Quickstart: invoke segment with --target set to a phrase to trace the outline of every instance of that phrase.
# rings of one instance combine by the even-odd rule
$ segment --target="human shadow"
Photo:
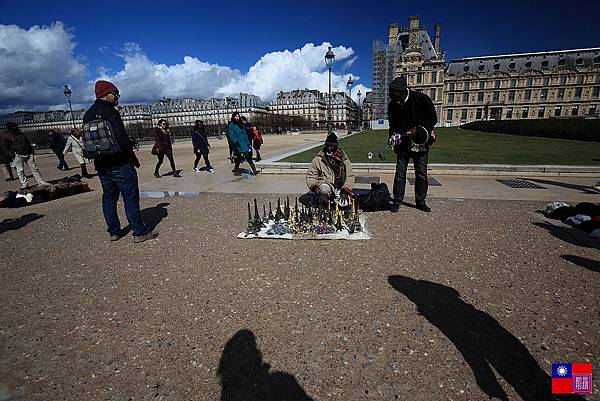
[[[221,401],[243,401],[250,400],[273,401],[312,401],[294,377],[290,373],[276,371],[272,372],[270,365],[263,361],[261,352],[258,350],[254,334],[250,330],[244,329],[239,331],[227,341],[220,360],[217,374],[220,378],[222,388]]]
[[[153,231],[158,225],[162,220],[168,216],[168,210],[165,208],[171,204],[167,202],[163,202],[154,206],[146,208],[141,210],[141,216],[144,223],[148,231]],[[123,236],[129,233],[131,230],[129,224],[122,229],[121,234]]]
[[[590,187],[592,186],[587,186],[567,183],[550,180],[541,179],[537,178],[520,178],[520,179],[534,182],[544,184],[562,187],[564,188],[577,190],[587,194],[597,194],[597,192]]]
[[[572,255],[561,255],[561,258],[565,260],[595,272],[600,272],[600,261],[590,259],[583,257]]]
[[[22,228],[28,224],[45,216],[35,213],[30,213],[22,216],[18,218],[12,219],[6,219],[0,222],[0,234],[5,233],[3,232],[14,230],[18,230]]]
[[[525,346],[491,316],[460,299],[460,293],[453,288],[440,284],[424,280],[417,280],[404,276],[397,275],[388,277],[389,284],[416,305],[419,313],[440,330],[448,339],[452,341],[472,370],[480,389],[490,397],[506,401],[510,400],[501,386],[492,368],[509,383],[524,401],[557,400],[585,400],[579,396],[564,398],[553,397],[550,393],[551,385],[551,377],[543,371]]]
[[[552,236],[574,245],[591,248],[600,249],[598,241],[592,238],[584,231],[570,227],[564,227],[545,222],[533,222],[533,224],[548,231]]]

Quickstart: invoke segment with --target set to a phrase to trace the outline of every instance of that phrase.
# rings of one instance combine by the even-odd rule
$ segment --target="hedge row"
[[[580,118],[556,119],[552,118],[550,119],[514,120],[500,120],[478,121],[465,124],[460,126],[461,129],[467,129],[477,131],[507,134],[562,139],[585,141],[600,142],[600,119],[586,119]]]

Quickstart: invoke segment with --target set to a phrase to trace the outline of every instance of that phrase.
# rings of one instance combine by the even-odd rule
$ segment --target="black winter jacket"
[[[392,99],[388,106],[389,130],[389,138],[396,133],[402,134],[419,125],[423,126],[431,133],[437,121],[437,115],[433,103],[429,97],[425,94],[410,90],[408,99],[404,104],[400,104],[396,99]],[[403,138],[401,144],[395,147],[395,151],[407,151],[410,149],[411,141]],[[427,149],[434,140],[430,138],[427,144]]]
[[[15,132],[8,131],[2,136],[1,144],[2,152],[9,156],[13,158],[15,154],[23,155],[24,156],[33,154],[34,152],[33,148],[29,140],[26,135],[19,131]]]
[[[113,105],[101,99],[96,99],[95,103],[88,109],[83,118],[83,123],[95,120],[100,118],[109,121],[114,132],[114,136],[120,147],[121,153],[100,157],[94,159],[96,171],[100,172],[107,171],[128,164],[135,164],[134,160],[136,159],[133,149],[133,145],[126,132],[123,122],[119,113]]]

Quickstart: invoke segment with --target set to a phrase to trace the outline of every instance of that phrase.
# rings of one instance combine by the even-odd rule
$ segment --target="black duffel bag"
[[[357,201],[360,209],[366,212],[379,211],[389,211],[390,195],[387,185],[384,183],[377,184],[372,182],[371,189],[368,193],[364,194],[357,195]]]

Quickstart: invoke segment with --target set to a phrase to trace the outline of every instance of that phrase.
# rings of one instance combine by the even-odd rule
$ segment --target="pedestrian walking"
[[[120,94],[117,87],[108,81],[100,80],[95,83],[96,100],[83,116],[84,130],[84,149],[88,149],[89,129],[94,124],[95,138],[101,135],[102,143],[109,143],[108,150],[103,148],[100,154],[94,155],[95,168],[102,184],[102,208],[111,242],[118,240],[123,236],[116,207],[120,195],[122,196],[127,219],[132,230],[135,244],[158,237],[158,233],[148,230],[142,220],[139,201],[140,201],[138,179],[136,169],[140,164],[133,150],[133,146],[126,131],[120,115],[116,108]],[[111,129],[108,130],[97,129],[106,126]]]
[[[196,120],[194,128],[192,135],[192,141],[195,157],[196,155],[193,168],[195,172],[202,172],[197,167],[201,157],[203,156],[206,167],[206,171],[214,174],[214,168],[210,164],[208,156],[210,147],[204,125],[201,120]]]
[[[160,119],[155,130],[155,143],[151,153],[158,157],[158,161],[155,167],[154,175],[157,179],[161,177],[159,170],[163,162],[165,155],[168,159],[172,169],[171,175],[174,177],[181,177],[179,173],[176,169],[173,153],[172,142],[170,134],[168,122],[164,119]]]
[[[59,161],[57,168],[59,170],[68,170],[69,168],[65,160],[63,151],[65,147],[66,142],[62,134],[52,130],[48,134],[48,140],[49,148],[54,152],[57,157]]]
[[[29,140],[20,130],[17,124],[13,122],[7,122],[6,125],[7,130],[6,135],[3,141],[2,148],[4,152],[10,155],[14,154],[17,173],[21,184],[21,188],[26,188],[28,185],[28,181],[24,169],[25,165],[28,166],[38,185],[50,185],[43,180],[36,162],[33,147]]]
[[[8,134],[2,130],[0,133],[0,166],[3,170],[3,174],[6,176],[5,181],[12,181],[16,179],[14,176],[12,164],[14,160],[15,156],[11,149],[10,145],[7,138]],[[4,141],[6,137],[6,142]]]
[[[252,150],[249,138],[244,129],[243,123],[240,115],[237,111],[232,114],[231,120],[228,125],[228,129],[230,145],[235,159],[235,163],[233,171],[235,175],[242,175],[239,166],[244,158],[249,164],[254,175],[259,174],[252,160]]]
[[[71,129],[71,135],[67,139],[63,152],[65,156],[67,152],[72,151],[73,155],[79,164],[81,169],[81,173],[84,178],[91,178],[87,170],[87,164],[90,161],[84,157],[83,141],[81,137],[81,133],[78,128]]]
[[[252,126],[253,133],[253,137],[252,144],[254,149],[256,153],[256,159],[255,159],[257,162],[261,160],[260,148],[263,143],[263,139],[262,136],[256,126]]]

